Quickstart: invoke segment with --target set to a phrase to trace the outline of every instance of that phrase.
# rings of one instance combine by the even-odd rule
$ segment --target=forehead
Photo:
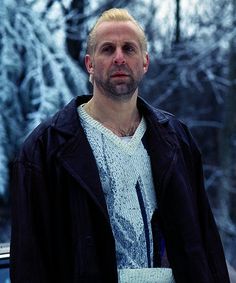
[[[126,42],[136,42],[139,46],[140,44],[140,32],[138,28],[133,22],[129,21],[124,21],[126,22],[103,22],[99,24],[96,30],[96,44],[97,46],[103,43],[104,42],[121,42],[119,43]]]

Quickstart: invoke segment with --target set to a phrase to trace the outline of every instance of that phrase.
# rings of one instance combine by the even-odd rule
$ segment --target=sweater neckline
[[[136,149],[141,141],[145,132],[147,127],[146,124],[144,117],[142,116],[141,120],[134,134],[134,135],[127,137],[120,137],[113,133],[113,132],[98,121],[96,120],[87,113],[83,107],[85,105],[83,104],[78,107],[78,113],[80,118],[89,125],[98,131],[115,144],[120,148],[124,150],[129,154],[133,154]]]

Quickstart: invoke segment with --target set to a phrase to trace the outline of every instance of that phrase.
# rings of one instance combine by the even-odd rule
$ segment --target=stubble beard
[[[138,79],[134,80],[133,76],[129,76],[129,79],[126,81],[121,81],[113,82],[111,77],[104,81],[94,76],[94,80],[99,90],[106,96],[115,100],[123,101],[128,100],[133,96],[137,89],[142,78],[141,74]]]

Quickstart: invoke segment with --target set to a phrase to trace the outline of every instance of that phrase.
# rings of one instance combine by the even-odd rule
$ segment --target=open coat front
[[[85,134],[80,123],[77,111],[78,105],[87,101],[90,96],[82,96],[73,100],[63,109],[56,114],[53,118],[37,127],[27,139],[14,165],[12,180],[12,228],[11,251],[11,283],[81,283],[114,283],[118,281],[117,274],[114,240],[104,197],[95,160]],[[228,275],[223,252],[220,240],[204,189],[201,160],[200,154],[186,127],[171,115],[153,108],[139,98],[138,107],[146,119],[148,129],[145,134],[146,147],[150,156],[158,205],[158,214],[156,228],[161,229],[165,237],[168,258],[177,283],[229,283]]]

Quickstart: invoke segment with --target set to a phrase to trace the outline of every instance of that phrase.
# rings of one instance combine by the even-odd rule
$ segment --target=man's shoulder
[[[144,114],[149,121],[151,123],[159,129],[161,135],[162,134],[164,130],[165,133],[173,134],[176,136],[180,144],[184,144],[188,146],[190,146],[195,145],[195,141],[186,123],[179,118],[177,117],[173,114],[169,112],[159,108],[153,106],[143,100],[141,102],[142,111],[143,109],[144,113]]]
[[[25,139],[22,145],[20,150],[19,157],[24,157],[31,159],[40,152],[43,153],[48,154],[48,151],[54,150],[71,137],[75,135],[78,129],[79,122],[79,118],[77,112],[78,96],[77,98],[72,99],[69,103],[59,110],[52,116],[43,121],[31,131]]]
[[[168,122],[168,125],[171,131],[172,131],[180,138],[186,140],[186,137],[188,140],[193,138],[192,137],[192,136],[186,122],[182,120],[183,119],[177,117],[173,114],[164,110],[158,109],[156,111],[160,117],[162,114],[166,122]]]
[[[55,115],[49,118],[48,118],[42,122],[31,131],[26,137],[20,148],[18,155],[16,160],[21,162],[34,163],[36,162],[37,156],[45,154],[46,156],[50,145],[52,144],[52,139],[53,125],[58,116],[59,114],[60,116],[60,111],[58,111]]]
[[[138,107],[142,114],[148,118],[162,124],[167,122],[170,120],[175,120],[176,118],[173,114],[157,107],[151,104],[141,97],[138,97]]]
[[[52,130],[55,128],[57,128],[58,123],[61,123],[61,120],[64,120],[64,127],[66,131],[66,126],[67,120],[69,117],[65,114],[69,114],[69,112],[73,110],[69,110],[71,107],[72,109],[71,105],[74,100],[74,98],[70,103],[66,105],[51,116],[47,118],[41,122],[33,129],[32,130],[26,138],[24,144],[28,142],[26,141],[34,141],[38,139],[39,139],[45,135],[46,135]]]
[[[89,95],[84,95],[82,96],[78,96],[74,98],[67,104],[53,115],[49,117],[33,129],[26,139],[26,141],[28,140],[32,140],[34,141],[46,135],[46,136],[52,132],[58,132],[59,134],[66,135],[74,135],[78,128],[79,119],[77,111],[78,104],[79,105],[85,102],[89,99]]]
[[[169,124],[174,127],[178,127],[186,124],[184,123],[172,113],[154,106],[149,103],[148,103],[143,99],[139,99],[139,103],[142,113],[149,119],[160,124]]]

